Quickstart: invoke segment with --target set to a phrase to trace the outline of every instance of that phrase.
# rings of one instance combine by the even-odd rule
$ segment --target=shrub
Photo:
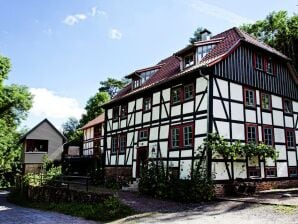
[[[214,195],[214,185],[212,179],[208,177],[207,172],[201,166],[201,164],[196,163],[196,168],[193,175],[190,179],[180,179],[171,174],[167,175],[163,166],[161,162],[150,161],[147,168],[142,174],[139,184],[139,190],[141,194],[144,194],[159,198],[175,200],[181,202],[189,202],[208,201],[212,199]]]

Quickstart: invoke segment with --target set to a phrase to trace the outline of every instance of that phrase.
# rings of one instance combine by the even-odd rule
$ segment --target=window
[[[203,46],[199,46],[197,50],[197,56],[199,62],[206,54],[210,52],[215,45],[205,45]]]
[[[183,140],[184,138],[184,146],[192,146],[193,143],[192,142],[193,139],[192,126],[185,126],[183,129],[184,136]]]
[[[297,175],[297,167],[295,166],[290,167],[288,168],[288,172],[290,177],[296,177]]]
[[[250,107],[255,107],[255,91],[250,89],[245,89],[245,106]]]
[[[174,104],[182,102],[181,95],[181,88],[174,88],[176,89],[172,89],[171,94],[171,100],[172,104]]]
[[[190,66],[194,65],[194,54],[189,54],[191,55],[188,55],[184,57],[184,68],[190,67]]]
[[[257,69],[259,69],[263,70],[263,60],[262,55],[258,53],[257,55],[256,53],[256,63],[255,64]]]
[[[263,110],[271,110],[271,96],[269,94],[261,93],[261,106]]]
[[[286,132],[286,145],[288,149],[295,149],[295,140],[294,131],[290,129],[287,129]]]
[[[266,177],[276,177],[276,167],[266,167],[265,170]]]
[[[172,147],[175,148],[179,147],[180,145],[180,129],[178,128],[173,128],[171,131],[171,137]]]
[[[188,100],[193,98],[194,92],[193,84],[187,84],[189,85],[185,85],[184,88],[184,100]]]
[[[191,84],[187,84],[179,87],[173,88],[171,91],[171,104],[183,103],[181,102],[185,101],[190,100],[194,98],[194,85],[192,82]]]
[[[113,119],[114,121],[118,120],[119,116],[119,107],[114,107],[113,110]]]
[[[273,140],[273,128],[271,127],[266,126],[264,127],[263,128],[263,134],[264,144],[271,146],[273,146],[274,145]]]
[[[267,61],[267,73],[272,74],[273,74],[273,66],[272,59],[270,56]]]
[[[144,98],[143,105],[143,111],[146,111],[144,112],[151,110],[151,99],[149,96],[148,98]]]
[[[246,127],[247,134],[246,138],[246,142],[249,143],[258,143],[257,130],[257,125],[249,124]]]
[[[171,128],[171,144],[172,148],[179,148],[188,147],[193,145],[193,126],[192,124],[188,124],[186,125],[182,125],[178,127],[177,126]]]
[[[139,141],[149,140],[148,139],[148,135],[149,137],[148,133],[148,129],[141,129],[143,130],[139,130]]]
[[[123,135],[120,135],[120,140],[119,138],[120,144],[119,151],[121,152],[125,152],[127,144],[127,139],[125,134],[121,134]]]
[[[261,175],[260,168],[258,167],[248,167],[248,176],[251,177],[260,177]]]
[[[284,99],[284,112],[287,113],[292,113],[293,112],[292,101],[288,99]]]
[[[48,140],[29,139],[27,139],[26,142],[26,152],[48,152]]]
[[[112,153],[116,153],[117,152],[118,144],[118,137],[117,136],[113,136],[111,142],[111,149]]]
[[[121,108],[120,115],[121,119],[122,119],[127,117],[127,105],[122,105]]]
[[[141,86],[141,79],[139,78],[135,79],[133,81],[133,89],[137,88]]]

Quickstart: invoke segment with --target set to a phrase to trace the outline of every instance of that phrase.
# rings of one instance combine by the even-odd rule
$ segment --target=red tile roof
[[[158,68],[159,66],[159,70],[154,74],[140,87],[134,90],[131,88],[131,84],[129,84],[122,89],[110,102],[113,102],[130,95],[138,93],[153,86],[169,81],[175,78],[189,73],[202,67],[209,67],[217,63],[222,60],[226,57],[235,49],[240,45],[241,41],[243,41],[256,46],[272,53],[287,60],[291,60],[288,57],[269,46],[259,41],[255,38],[243,31],[238,28],[234,27],[219,34],[213,37],[209,40],[195,42],[193,45],[190,45],[171,56],[163,60],[156,65],[151,68]],[[180,59],[176,56],[188,51],[192,48],[202,45],[212,43],[217,45],[211,50],[208,54],[204,56],[200,62],[195,65],[188,68],[182,71],[180,69]],[[135,72],[144,70],[145,69],[135,70]]]
[[[83,130],[91,127],[104,122],[105,117],[104,113],[98,116],[94,119],[90,121],[81,128],[82,130],[83,128]]]

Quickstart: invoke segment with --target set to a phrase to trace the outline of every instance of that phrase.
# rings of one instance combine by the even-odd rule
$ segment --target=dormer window
[[[194,54],[189,54],[191,55],[188,55],[184,57],[184,68],[190,67],[190,66],[194,65]]]
[[[269,57],[267,63],[267,73],[272,74],[273,74],[273,66],[272,59],[273,58]]]
[[[264,70],[263,69],[263,59],[261,54],[257,53],[256,56],[256,69]]]
[[[139,77],[138,79],[134,79],[133,82],[133,89],[135,89],[141,86],[141,80]]]

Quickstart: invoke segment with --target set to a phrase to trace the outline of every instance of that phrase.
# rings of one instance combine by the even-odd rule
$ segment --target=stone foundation
[[[24,164],[24,174],[31,173],[40,173],[42,164]]]
[[[256,192],[266,190],[275,189],[280,188],[278,189],[289,188],[298,187],[298,179],[294,179],[296,180],[265,180],[254,182],[238,182],[234,182],[234,185],[246,184],[252,186],[256,186]],[[226,196],[232,193],[230,187],[229,189],[229,185],[231,185],[231,183],[226,183],[222,184],[215,184],[215,194],[220,197],[222,196]]]
[[[130,167],[105,167],[105,177],[108,178],[116,179],[116,180],[120,179],[125,179],[127,180],[132,178],[132,168]]]

